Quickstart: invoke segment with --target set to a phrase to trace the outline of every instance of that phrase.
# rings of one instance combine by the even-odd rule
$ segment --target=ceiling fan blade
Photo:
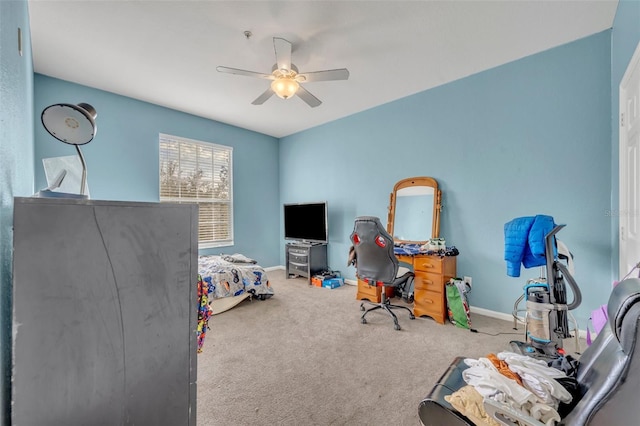
[[[267,100],[275,93],[273,91],[270,87],[251,103],[254,105],[261,105]]]
[[[282,38],[274,37],[273,40],[276,59],[276,63],[279,70],[286,72],[291,71],[291,58],[292,46],[290,42]]]
[[[340,69],[328,70],[312,72],[298,74],[296,77],[297,80],[303,82],[327,81],[334,80],[347,80],[349,77],[349,71],[345,68]]]
[[[270,74],[266,74],[250,71],[233,68],[226,67],[222,66],[218,66],[216,69],[218,72],[227,73],[252,77],[264,79],[273,80],[274,76]]]
[[[322,102],[317,98],[301,86],[300,85],[296,93],[301,99],[311,107],[315,107],[319,106]]]

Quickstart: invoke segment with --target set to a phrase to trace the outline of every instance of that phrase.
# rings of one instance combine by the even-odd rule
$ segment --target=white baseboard
[[[470,311],[477,314],[506,321],[513,322],[514,319],[512,314],[500,312],[478,307],[470,306]],[[280,265],[276,266],[265,268],[264,267],[265,271],[280,270],[285,270],[285,266]],[[357,280],[351,279],[344,279],[345,284],[357,286]],[[579,337],[586,340],[586,330],[579,329]],[[596,335],[592,335],[592,339],[594,339]],[[519,324],[523,326],[521,322]]]
[[[514,318],[511,314],[504,313],[490,310],[478,307],[470,306],[470,312],[474,313],[489,317],[503,320],[512,322]]]
[[[281,265],[276,265],[278,266],[264,267],[265,271],[286,270],[285,266]],[[357,280],[349,279],[344,279],[345,284],[356,286],[357,286]]]
[[[514,318],[512,314],[503,313],[482,308],[470,306],[470,311],[477,314],[498,319],[508,321],[513,323]],[[579,337],[586,340],[586,330],[579,329],[578,332]],[[523,327],[525,326],[520,322],[519,324]],[[594,338],[593,334],[591,338]]]
[[[285,267],[281,265],[276,265],[278,266],[265,267],[264,270],[267,271],[284,270],[285,270]]]

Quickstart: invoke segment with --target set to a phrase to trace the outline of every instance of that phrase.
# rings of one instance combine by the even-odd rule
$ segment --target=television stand
[[[311,283],[311,277],[316,274],[323,271],[328,270],[327,251],[327,243],[298,242],[287,243],[285,250],[285,256],[286,278],[296,278],[300,276],[307,278],[310,285]]]

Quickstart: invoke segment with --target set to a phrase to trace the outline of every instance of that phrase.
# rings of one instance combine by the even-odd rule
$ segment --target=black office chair
[[[574,426],[598,426],[639,424],[640,410],[638,395],[640,388],[640,350],[636,351],[640,337],[640,279],[630,278],[621,282],[613,289],[607,305],[608,321],[595,340],[581,355],[576,370],[577,394],[569,407],[560,407],[559,412],[563,419],[557,425]],[[445,398],[466,385],[461,373],[468,367],[464,361],[465,357],[461,356],[455,358],[424,400],[419,404],[419,417],[423,426],[473,426],[474,422],[454,409]],[[546,426],[543,423],[514,410],[508,405],[485,398],[483,405],[488,415],[508,425],[517,425],[536,426]]]
[[[369,312],[380,309],[384,310],[393,318],[396,331],[401,329],[397,317],[391,309],[403,309],[408,311],[411,319],[416,319],[410,308],[406,306],[392,305],[386,297],[385,287],[396,287],[405,283],[414,275],[412,271],[403,272],[399,275],[399,264],[394,252],[394,241],[382,225],[378,217],[362,216],[355,219],[354,229],[350,237],[355,254],[356,275],[362,280],[373,286],[382,286],[381,299],[379,303],[363,301],[360,306],[363,312],[361,318],[363,324],[367,323],[365,317]],[[374,305],[370,309],[365,309],[364,303]]]

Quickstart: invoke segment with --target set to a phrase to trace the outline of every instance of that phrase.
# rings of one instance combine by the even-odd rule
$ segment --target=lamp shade
[[[41,115],[41,120],[46,130],[55,138],[68,144],[76,145],[83,145],[89,143],[94,137],[97,130],[95,120],[97,115],[95,110],[91,105],[84,103],[76,105],[60,103],[52,105],[44,109]]]

